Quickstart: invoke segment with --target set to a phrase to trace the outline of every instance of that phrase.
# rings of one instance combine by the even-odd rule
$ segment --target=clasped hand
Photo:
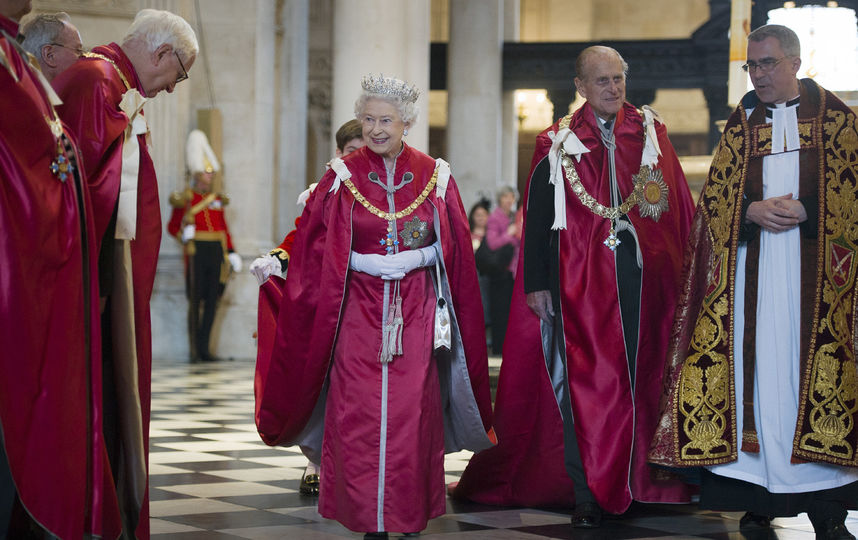
[[[792,198],[792,193],[755,202],[749,205],[746,214],[746,220],[755,223],[764,229],[774,233],[787,231],[807,220],[807,213],[802,203]]]
[[[350,268],[354,270],[372,275],[387,280],[399,280],[404,278],[407,273],[419,267],[434,264],[436,255],[434,245],[416,250],[409,250],[394,254],[383,255],[375,254],[362,254],[351,251]]]

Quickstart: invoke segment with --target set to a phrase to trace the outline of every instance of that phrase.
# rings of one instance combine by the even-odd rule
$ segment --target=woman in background
[[[489,290],[492,352],[496,355],[501,355],[508,321],[520,239],[520,227],[515,218],[516,191],[512,187],[505,186],[500,189],[497,196],[498,206],[489,216],[485,241],[489,249],[496,253],[496,270],[489,275]]]

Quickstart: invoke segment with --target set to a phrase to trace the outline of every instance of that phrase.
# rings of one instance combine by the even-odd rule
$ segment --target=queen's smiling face
[[[386,100],[375,98],[370,98],[366,102],[359,117],[362,125],[363,138],[368,148],[388,160],[395,158],[400,152],[404,133],[411,123],[403,122],[396,106]]]

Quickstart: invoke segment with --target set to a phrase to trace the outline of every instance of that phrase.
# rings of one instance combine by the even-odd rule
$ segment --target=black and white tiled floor
[[[359,539],[363,536],[317,515],[314,498],[301,495],[297,489],[306,460],[296,448],[269,448],[260,441],[253,423],[253,363],[248,361],[224,361],[209,365],[154,362],[150,468],[151,527],[153,540],[240,539],[264,540],[273,539],[328,540]],[[426,540],[436,539],[497,540],[579,539],[594,540],[665,538],[752,539],[810,540],[815,537],[805,516],[775,520],[773,529],[752,534],[739,533],[738,513],[701,512],[694,506],[659,505],[634,507],[625,517],[606,520],[600,530],[571,530],[568,511],[560,509],[502,508],[448,500],[446,515],[431,521],[420,537]],[[446,456],[447,481],[457,480],[471,455],[467,451]],[[858,532],[858,514],[853,514],[846,523],[853,532]]]

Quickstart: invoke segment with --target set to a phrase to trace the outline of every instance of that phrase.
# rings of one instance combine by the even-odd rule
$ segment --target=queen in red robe
[[[490,399],[482,311],[466,216],[448,166],[402,143],[402,136],[416,115],[417,90],[394,78],[366,77],[356,108],[367,145],[332,163],[307,205],[294,242],[271,362],[259,357],[256,382],[256,421],[262,439],[269,444],[298,444],[321,457],[320,513],[368,536],[386,538],[386,531],[417,532],[445,511],[443,454],[465,448],[479,450],[492,445]],[[442,353],[432,352],[438,284],[452,319],[451,347]]]

